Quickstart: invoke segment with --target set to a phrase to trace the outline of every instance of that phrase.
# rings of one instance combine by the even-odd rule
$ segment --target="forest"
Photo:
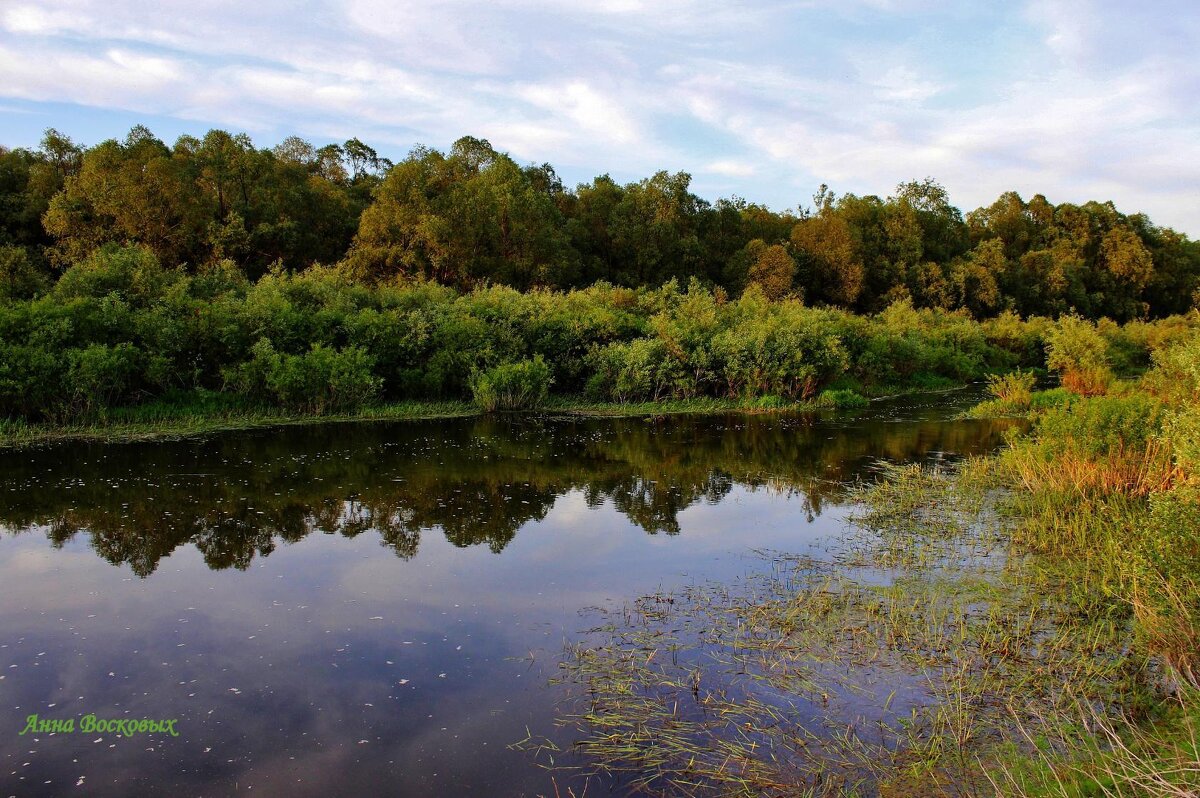
[[[903,298],[920,307],[966,310],[979,319],[1010,310],[1023,316],[1070,313],[1122,321],[1186,312],[1200,287],[1200,245],[1138,213],[1122,214],[1110,202],[1052,203],[1039,194],[1026,201],[1012,191],[964,216],[934,179],[905,182],[889,197],[835,194],[823,185],[809,206],[781,213],[736,197],[710,203],[690,192],[690,175],[663,171],[625,186],[604,175],[570,190],[549,164],[522,166],[483,140],[464,136],[446,153],[420,146],[395,165],[358,139],[319,148],[295,136],[270,149],[257,149],[248,137],[213,129],[201,139],[183,135],[171,147],[140,126],[124,138],[84,148],[51,128],[37,150],[0,148],[0,259],[6,299],[26,299],[45,292],[56,277],[106,243],[143,245],[166,269],[181,267],[190,273],[230,261],[252,281],[276,267],[292,273],[316,264],[338,265],[361,280],[428,279],[460,289],[499,284],[522,290],[583,288],[600,281],[623,287],[658,287],[673,278],[685,284],[692,278],[737,295],[753,282],[771,299],[787,296],[861,313],[874,313]]]
[[[167,145],[139,125],[127,137],[84,148],[51,128],[38,149],[0,149],[0,418],[57,424],[105,417],[110,408],[159,402],[273,407],[318,414],[407,399],[472,399],[487,410],[534,406],[553,393],[611,402],[686,400],[702,397],[779,402],[852,403],[895,387],[940,387],[1043,362],[1048,334],[1087,335],[1104,340],[1103,373],[1143,370],[1166,335],[1193,327],[1200,290],[1200,243],[1107,203],[1062,204],[1005,193],[990,206],[963,214],[933,178],[904,183],[886,198],[818,191],[810,205],[781,213],[736,197],[709,203],[691,192],[689,174],[664,172],[623,186],[606,175],[569,189],[549,164],[522,166],[481,139],[462,137],[445,153],[419,146],[395,164],[358,139],[319,148],[294,136],[268,150],[219,129]]]

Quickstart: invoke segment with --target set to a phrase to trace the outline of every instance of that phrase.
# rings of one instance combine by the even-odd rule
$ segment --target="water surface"
[[[0,454],[0,795],[227,795],[525,795],[554,794],[548,774],[510,745],[532,731],[553,737],[557,690],[547,685],[563,645],[581,627],[580,611],[698,580],[733,578],[757,566],[754,550],[819,551],[843,525],[845,485],[870,475],[875,460],[928,461],[991,450],[1001,443],[1005,423],[949,420],[972,397],[960,393],[878,404],[863,413],[822,418],[782,415],[617,419],[513,418],[286,427],[175,442],[69,445]],[[179,735],[19,734],[34,712],[43,718],[176,718]]]

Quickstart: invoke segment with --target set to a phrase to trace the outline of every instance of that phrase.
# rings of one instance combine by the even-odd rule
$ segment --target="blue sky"
[[[606,172],[621,180],[639,179],[658,169],[689,171],[696,192],[711,199],[735,194],[781,209],[807,203],[822,181],[839,192],[888,194],[899,181],[933,175],[965,211],[990,202],[1003,190],[1046,194],[1053,202],[1105,199],[1193,235],[1200,230],[1200,1],[1048,0],[1027,3],[914,0],[820,0],[740,3],[729,0],[302,0],[39,0],[0,0],[0,144],[34,146],[50,125],[86,144],[123,135],[133,123],[145,123],[165,140],[218,127],[250,133],[261,147],[294,133],[320,143],[358,136],[396,160],[418,143],[444,148],[464,133],[483,137],[521,161],[551,161],[569,184]]]

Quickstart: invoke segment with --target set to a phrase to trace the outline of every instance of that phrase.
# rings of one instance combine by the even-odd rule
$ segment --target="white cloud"
[[[709,162],[701,170],[705,172],[730,177],[749,177],[758,173],[756,168],[752,163],[731,159],[723,159]]]
[[[641,134],[635,121],[620,103],[611,96],[606,96],[584,82],[577,80],[562,84],[536,84],[518,87],[517,96],[545,111],[562,115],[574,122],[582,132],[602,137],[621,144],[630,143],[640,138]]]
[[[433,0],[419,4],[369,0],[316,0],[300,9],[284,0],[185,0],[163,5],[113,0],[17,0],[0,9],[0,97],[174,116],[207,125],[241,126],[266,139],[289,134],[362,137],[404,148],[418,142],[444,147],[462,134],[481,135],[525,160],[549,161],[587,175],[608,172],[636,176],[661,168],[693,170],[698,191],[731,192],[783,206],[825,180],[837,189],[886,194],[898,181],[932,174],[964,208],[991,201],[1001,190],[1042,191],[1058,201],[1113,198],[1121,208],[1146,210],[1157,220],[1200,234],[1200,103],[1200,69],[1190,53],[1200,30],[1200,10],[1184,0],[1130,7],[1115,0],[1045,0],[1002,12],[983,3],[948,7],[925,0],[876,0],[730,4],[716,0]],[[71,120],[55,118],[53,125],[70,132]]]

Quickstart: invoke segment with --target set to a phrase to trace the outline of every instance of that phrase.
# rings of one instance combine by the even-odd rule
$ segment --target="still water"
[[[531,732],[571,743],[553,724],[558,694],[548,683],[563,647],[584,625],[580,612],[700,580],[734,578],[756,567],[755,550],[818,551],[845,523],[845,485],[870,475],[874,461],[927,461],[992,450],[1002,442],[1002,422],[950,420],[974,396],[951,394],[877,404],[865,412],[821,418],[783,415],[617,419],[511,418],[290,427],[159,443],[68,445],[0,454],[0,795],[290,795],[509,796],[555,794],[551,776],[511,745]],[[178,736],[80,731],[86,714],[102,719],[174,719]],[[75,732],[21,734],[33,713],[43,720],[74,720]]]

